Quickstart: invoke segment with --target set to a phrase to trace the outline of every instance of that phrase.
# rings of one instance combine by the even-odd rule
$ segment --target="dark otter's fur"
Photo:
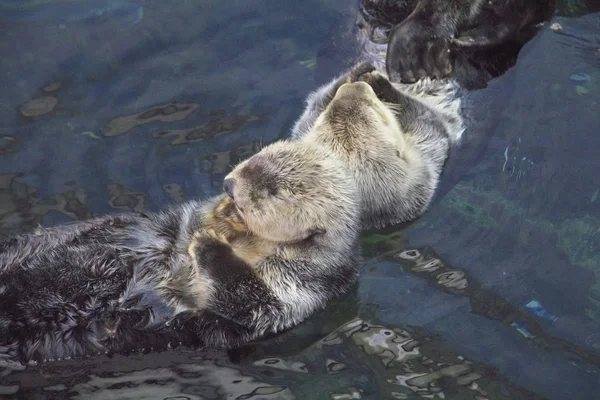
[[[541,25],[553,16],[556,0],[526,0],[461,0],[457,1],[439,0],[360,0],[362,18],[359,24],[367,30],[370,40],[382,44],[387,43],[387,73],[392,81],[410,83],[425,77],[444,77],[449,74],[460,80],[463,87],[471,88],[484,86],[490,78],[502,74],[516,62],[516,58],[523,45],[537,33]]]
[[[16,366],[20,363],[50,359],[82,357],[95,354],[158,350],[181,344],[193,346],[234,347],[293,326],[351,287],[357,278],[359,258],[357,241],[359,208],[355,184],[342,167],[328,159],[327,153],[308,147],[293,159],[280,159],[266,148],[261,156],[236,168],[239,196],[253,199],[252,203],[243,203],[243,210],[226,196],[219,196],[204,202],[193,201],[156,214],[107,216],[18,236],[0,243],[0,366]],[[318,182],[294,167],[299,164],[319,175]],[[277,145],[278,151],[285,150],[286,143]],[[324,219],[332,225],[323,229]],[[268,191],[262,184],[270,181]]]

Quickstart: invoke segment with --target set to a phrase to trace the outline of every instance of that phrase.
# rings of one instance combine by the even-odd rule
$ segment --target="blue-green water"
[[[559,17],[523,49],[517,65],[486,88],[468,95],[469,125],[464,145],[452,153],[433,208],[412,226],[364,235],[365,262],[358,289],[274,343],[265,343],[235,354],[181,351],[141,356],[65,361],[0,376],[0,394],[24,398],[319,399],[531,399],[590,399],[600,397],[600,16],[576,2],[561,2]],[[0,236],[48,225],[122,210],[155,211],[173,202],[216,194],[229,167],[254,152],[260,146],[287,135],[309,92],[351,63],[352,46],[341,33],[352,20],[353,3],[341,0],[290,2],[262,0],[229,1],[85,0],[1,1],[0,9]]]

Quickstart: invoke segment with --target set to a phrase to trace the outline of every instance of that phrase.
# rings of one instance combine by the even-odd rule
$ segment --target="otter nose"
[[[226,194],[232,199],[234,199],[234,194],[233,192],[235,181],[233,178],[227,178],[229,179],[225,179],[223,183],[223,189]]]

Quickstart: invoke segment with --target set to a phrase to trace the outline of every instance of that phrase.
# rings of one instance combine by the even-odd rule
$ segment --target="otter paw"
[[[373,71],[371,72],[365,73],[360,76],[358,80],[363,81],[367,83],[371,86],[375,86],[382,83],[387,82],[388,82],[387,78],[382,74],[377,71]]]
[[[420,79],[428,77],[440,79],[449,75],[452,70],[452,62],[450,50],[450,43],[453,33],[445,28],[448,24],[433,24],[428,20],[423,20],[424,17],[414,16],[406,19],[392,30],[388,44],[386,62],[387,73],[393,82],[413,83]],[[439,16],[444,21],[445,16]]]
[[[195,236],[199,241],[208,240],[214,241],[226,244],[230,244],[228,238],[224,235],[212,229],[207,229],[196,233]]]
[[[352,83],[360,80],[363,75],[370,73],[377,69],[369,62],[361,62],[352,68],[347,79],[348,83]]]
[[[232,248],[225,236],[211,229],[207,229],[195,233],[188,247],[188,253],[197,269],[198,267],[203,265],[203,268],[216,262],[225,254],[231,252]]]
[[[392,88],[392,86],[387,77],[381,73],[377,71],[373,71],[368,73],[361,75],[360,80],[370,85],[377,96],[380,97],[384,95],[386,91]]]
[[[209,248],[219,247],[221,245],[225,245],[229,246],[229,242],[225,236],[211,229],[205,229],[207,230],[198,231],[194,233],[193,237],[188,246],[188,254],[194,259],[198,253],[203,253]]]

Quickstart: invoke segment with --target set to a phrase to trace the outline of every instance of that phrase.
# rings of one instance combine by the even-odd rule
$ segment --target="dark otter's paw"
[[[363,81],[369,84],[379,99],[383,101],[391,101],[390,96],[394,96],[396,91],[390,82],[387,77],[377,71],[373,71],[366,73],[362,74],[359,78],[360,81]]]
[[[376,70],[376,68],[369,62],[362,62],[354,66],[351,71],[348,78],[348,82],[351,83],[361,80],[360,78],[364,75]]]
[[[368,83],[375,90],[376,87],[383,85],[390,84],[387,78],[383,75],[377,71],[369,71],[369,72],[362,74],[358,77],[358,80]]]
[[[392,29],[387,49],[386,68],[391,81],[398,82],[412,83],[424,77],[442,78],[450,74],[452,67],[449,46],[451,39],[452,33],[443,32],[437,27],[416,17],[410,17]]]

